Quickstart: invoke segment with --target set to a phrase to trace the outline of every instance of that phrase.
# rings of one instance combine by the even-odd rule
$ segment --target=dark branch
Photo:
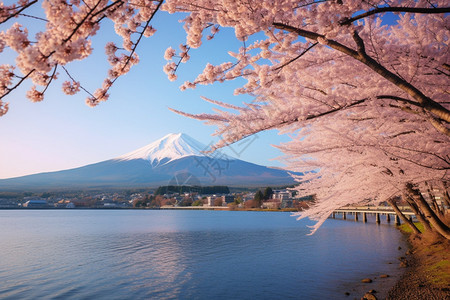
[[[391,95],[380,95],[375,97],[378,99],[389,99],[398,101],[410,104],[417,107],[421,107],[418,103],[405,98],[400,97]]]
[[[45,87],[42,93],[43,94],[44,94],[50,85],[55,76],[58,65],[56,64],[54,67],[54,69],[52,75],[50,77],[49,81]]]
[[[21,8],[21,9],[14,13],[9,16],[3,20],[0,21],[0,24],[4,23],[10,19],[18,15],[23,11],[34,4],[37,3],[37,0],[35,0],[31,2]]]
[[[399,88],[407,93],[418,102],[421,107],[434,115],[439,119],[447,123],[450,123],[450,111],[438,103],[426,96],[417,88],[397,75],[387,69],[365,53],[360,53],[336,41],[330,39],[326,39],[324,35],[291,26],[286,24],[275,22],[274,21],[273,26],[278,29],[296,33],[300,36],[315,40],[322,38],[326,40],[326,45],[331,48],[347,55],[361,62],[387,80],[394,84]],[[449,134],[449,131],[445,130],[440,126],[435,126],[436,124],[432,123],[439,131],[447,135]],[[356,42],[359,43],[358,38],[359,36],[354,36]],[[361,47],[361,44],[357,46]],[[359,50],[365,50],[360,48]]]
[[[69,41],[75,34],[78,30],[87,20],[91,15],[93,12],[101,2],[102,1],[98,1],[95,5],[85,16],[77,25],[70,35],[65,39],[64,39],[63,43],[65,43]]]
[[[42,18],[39,17],[26,14],[19,13],[21,14],[18,15],[22,16],[35,19],[40,20],[46,22],[50,22],[46,19]]]
[[[372,15],[387,12],[404,12],[424,14],[437,14],[450,13],[450,7],[434,8],[424,8],[402,7],[379,7],[361,14],[354,17],[343,20],[340,23],[340,25],[349,25],[355,21],[361,19],[365,18]]]
[[[7,92],[0,96],[0,100],[6,96],[15,89],[23,83],[35,70],[36,69],[32,69],[30,72],[23,77],[21,79],[16,85],[11,88],[8,88]]]
[[[313,44],[306,49],[296,57],[292,59],[280,66],[274,69],[276,71],[282,68],[298,59],[308,52],[311,49],[319,43],[317,42]]]
[[[63,66],[61,66],[68,76],[73,82],[77,82],[76,81],[66,68]],[[80,84],[80,88],[92,97],[94,97],[92,93],[91,93]]]

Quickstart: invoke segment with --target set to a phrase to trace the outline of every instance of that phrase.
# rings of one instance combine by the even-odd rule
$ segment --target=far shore
[[[226,206],[179,206],[177,207],[173,206],[151,207],[81,207],[69,208],[47,207],[34,207],[32,208],[20,207],[0,207],[0,210],[209,210],[232,211],[253,211],[276,212],[297,212],[298,210],[294,208],[267,209],[259,208],[236,208],[231,209]]]

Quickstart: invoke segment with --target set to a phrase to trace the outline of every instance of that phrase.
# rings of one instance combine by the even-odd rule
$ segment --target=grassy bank
[[[410,244],[410,250],[407,251],[405,261],[406,270],[404,275],[389,293],[387,299],[402,299],[435,300],[450,299],[450,241],[443,238],[432,232],[425,232],[422,225],[418,223],[416,225],[422,233],[419,235],[413,234],[411,229],[406,224],[399,227],[401,231],[408,235],[408,240]]]

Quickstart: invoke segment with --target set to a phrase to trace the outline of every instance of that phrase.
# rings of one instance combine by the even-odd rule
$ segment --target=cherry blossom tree
[[[391,202],[394,197],[401,196],[411,205],[419,205],[416,215],[425,214],[423,210],[428,209],[421,199],[411,199],[422,194],[413,190],[412,183],[425,192],[427,182],[440,182],[448,179],[450,160],[448,149],[449,140],[447,136],[437,134],[434,128],[426,121],[419,118],[406,120],[391,120],[399,114],[395,111],[390,115],[389,109],[377,110],[367,107],[356,110],[337,113],[331,118],[317,120],[300,129],[293,141],[278,147],[286,154],[285,160],[292,170],[307,172],[302,176],[295,176],[301,184],[296,188],[302,196],[314,194],[317,199],[314,205],[308,210],[297,214],[299,218],[309,217],[320,221],[314,227],[315,231],[332,211],[343,206],[356,203],[369,204],[378,204],[385,201]],[[436,216],[429,216],[427,221],[432,223],[432,228],[445,237],[450,239],[450,229],[441,223],[443,219]]]
[[[359,1],[309,1],[301,3],[279,3],[243,5],[236,3],[233,17],[228,9],[209,6],[207,22],[235,28],[237,38],[247,41],[252,34],[264,32],[267,39],[256,41],[231,54],[236,60],[217,66],[208,65],[194,81],[185,83],[182,89],[244,76],[248,83],[235,92],[255,95],[255,101],[240,107],[204,98],[223,108],[215,114],[194,115],[176,111],[219,127],[216,133],[223,138],[214,148],[219,148],[263,130],[277,129],[286,134],[296,133],[292,142],[281,146],[289,169],[307,174],[297,178],[302,184],[297,188],[302,195],[316,194],[316,204],[308,210],[299,214],[299,218],[308,217],[318,220],[315,231],[335,208],[363,201],[375,204],[402,195],[410,200],[418,195],[410,185],[422,186],[429,181],[448,180],[449,160],[449,95],[448,17],[442,13],[450,11],[444,2],[394,1],[380,3]],[[441,235],[450,238],[448,227],[439,225],[440,218],[427,216]],[[386,25],[387,12],[395,12],[397,19]],[[196,15],[186,20],[188,25],[197,21]]]
[[[209,0],[191,1],[176,0],[156,1],[148,0],[118,1],[96,0],[44,0],[41,5],[46,16],[36,20],[46,23],[45,29],[30,39],[28,29],[12,20],[29,17],[26,13],[29,8],[38,4],[37,0],[20,0],[9,6],[0,1],[0,24],[7,28],[0,32],[0,53],[6,47],[17,53],[16,61],[0,66],[0,116],[8,111],[6,99],[22,82],[30,81],[34,84],[26,96],[32,101],[42,101],[49,85],[56,81],[59,69],[69,78],[61,84],[65,93],[74,94],[82,90],[88,93],[87,105],[94,106],[108,99],[108,92],[117,79],[138,62],[138,46],[142,38],[151,36],[155,31],[150,23],[157,12],[182,13],[186,38],[177,50],[171,47],[167,49],[164,56],[168,61],[164,69],[170,80],[177,80],[176,72],[207,39],[220,38],[220,28],[231,28],[242,45],[237,51],[230,49],[230,60],[217,65],[207,64],[201,74],[181,85],[181,90],[241,78],[247,82],[234,93],[254,95],[254,102],[238,106],[216,100],[204,99],[222,107],[214,114],[192,114],[173,110],[186,116],[196,118],[218,127],[216,134],[223,138],[212,150],[222,147],[264,130],[277,129],[283,134],[292,134],[292,142],[278,146],[284,151],[288,169],[305,173],[304,177],[298,177],[300,193],[317,195],[315,205],[301,215],[319,220],[318,227],[334,208],[364,200],[371,204],[404,194],[409,200],[418,198],[416,191],[429,181],[448,181],[450,121],[449,80],[450,72],[449,47],[450,8],[445,0],[386,0],[380,1],[344,0],[284,0],[262,1]],[[72,77],[67,67],[72,61],[86,59],[92,52],[91,37],[98,33],[105,18],[112,21],[116,32],[123,40],[122,46],[107,42],[105,47],[110,69],[102,87],[90,93],[78,79]]]

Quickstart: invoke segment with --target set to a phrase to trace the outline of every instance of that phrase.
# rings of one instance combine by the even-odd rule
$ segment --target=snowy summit
[[[160,165],[166,164],[174,160],[189,156],[206,156],[202,151],[208,150],[208,147],[197,141],[191,137],[183,133],[171,133],[156,141],[134,151],[128,153],[116,158],[117,160],[126,161],[126,160],[143,159],[149,161],[153,167]]]
[[[7,179],[0,179],[0,190],[9,189],[15,190],[53,188],[118,187],[126,188],[133,187],[154,187],[158,186],[185,183],[187,179],[193,178],[198,185],[260,186],[293,184],[294,180],[287,171],[274,169],[237,159],[218,152],[208,155],[203,152],[210,148],[183,133],[177,134],[170,134],[144,147],[115,158],[76,168],[52,172],[42,173]]]

